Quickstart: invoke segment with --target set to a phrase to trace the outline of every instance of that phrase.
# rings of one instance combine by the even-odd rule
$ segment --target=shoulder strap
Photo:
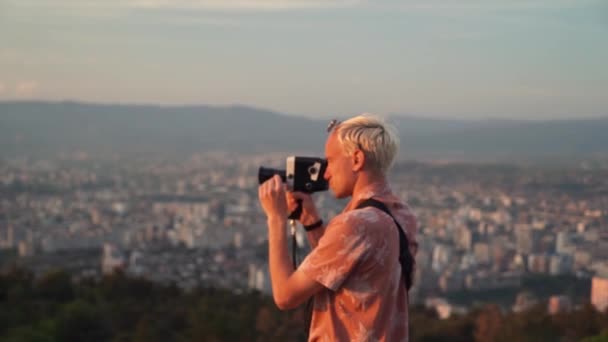
[[[383,202],[370,198],[358,204],[356,209],[360,209],[368,207],[373,207],[384,212],[392,218],[398,229],[399,237],[399,259],[402,269],[402,274],[404,277],[407,290],[411,289],[413,274],[413,258],[410,252],[408,239],[401,226]]]

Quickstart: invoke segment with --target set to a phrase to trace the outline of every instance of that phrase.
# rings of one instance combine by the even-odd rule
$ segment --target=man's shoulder
[[[376,224],[382,224],[386,218],[382,212],[370,206],[369,207],[355,208],[341,213],[334,217],[329,223],[327,229],[332,230],[349,231],[356,230],[357,232],[361,232],[367,228],[373,227]]]
[[[338,227],[347,226],[351,223],[354,216],[353,214],[353,210],[349,210],[338,214],[331,219],[328,224],[327,228],[334,228]]]
[[[348,222],[364,220],[368,220],[375,217],[375,211],[372,206],[366,206],[362,207],[356,207],[349,210],[341,213],[334,217],[340,222]]]

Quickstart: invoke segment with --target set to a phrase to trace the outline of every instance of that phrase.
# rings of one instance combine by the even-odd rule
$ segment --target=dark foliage
[[[38,279],[23,270],[16,269],[0,277],[0,341],[193,341],[305,341],[303,308],[281,313],[270,298],[257,292],[237,294],[227,290],[203,288],[185,292],[174,286],[161,285],[119,274],[96,281],[82,281],[76,284],[66,272],[54,271]],[[411,341],[581,341],[608,341],[608,313],[599,313],[589,304],[573,311],[551,316],[547,314],[545,305],[540,305],[520,314],[504,314],[496,304],[474,310],[467,315],[455,316],[446,320],[439,320],[434,311],[418,307],[410,308]]]

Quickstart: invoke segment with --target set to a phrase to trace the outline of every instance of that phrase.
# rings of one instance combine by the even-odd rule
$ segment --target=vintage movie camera
[[[325,159],[314,157],[290,156],[286,158],[286,166],[284,170],[264,167],[260,167],[258,173],[258,180],[260,185],[277,174],[280,176],[284,183],[286,183],[288,191],[310,193],[325,191],[328,189],[328,183],[324,178],[324,174],[328,163]]]

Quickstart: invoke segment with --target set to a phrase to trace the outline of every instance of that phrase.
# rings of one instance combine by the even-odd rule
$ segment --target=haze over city
[[[448,118],[552,119],[607,116],[608,45],[603,43],[608,32],[608,4],[603,0],[453,1],[332,0],[328,1],[276,0],[225,1],[201,0],[162,1],[158,0],[95,1],[51,0],[1,0],[0,8],[0,100],[70,100],[104,103],[243,105],[300,116],[327,117],[365,112]]]

